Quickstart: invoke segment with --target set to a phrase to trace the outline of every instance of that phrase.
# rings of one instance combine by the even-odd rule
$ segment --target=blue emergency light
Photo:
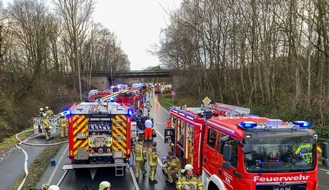
[[[243,127],[246,128],[253,128],[257,126],[257,123],[248,121],[243,121],[239,124]]]
[[[113,96],[109,98],[110,102],[114,102],[114,97]]]
[[[306,128],[310,127],[311,123],[306,121],[293,121],[292,123],[295,125],[297,125],[301,127],[302,128]]]
[[[127,115],[130,116],[134,115],[133,114],[133,110],[129,108],[128,111]]]
[[[62,112],[67,116],[71,115],[71,111],[69,110],[65,110],[67,111]]]

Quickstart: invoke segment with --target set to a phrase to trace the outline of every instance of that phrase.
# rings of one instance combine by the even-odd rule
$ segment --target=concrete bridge
[[[166,81],[167,83],[171,83],[174,88],[175,79],[178,75],[177,74],[173,74],[173,72],[167,71],[160,71],[140,70],[132,70],[130,71],[107,72],[97,72],[85,73],[81,73],[81,80],[85,82],[89,88],[105,89],[109,88],[110,85],[114,84],[114,85],[119,83],[128,84],[138,82],[161,82]]]

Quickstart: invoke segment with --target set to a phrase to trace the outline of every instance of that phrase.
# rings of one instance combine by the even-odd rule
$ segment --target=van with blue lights
[[[174,149],[176,154],[181,160],[183,164],[193,164],[194,172],[200,175],[205,185],[205,190],[235,190],[239,189],[258,190],[317,190],[319,185],[317,176],[318,172],[318,154],[321,152],[324,159],[323,165],[328,166],[328,142],[323,143],[323,148],[318,148],[318,136],[310,127],[312,123],[305,121],[297,121],[285,122],[279,119],[274,119],[262,117],[250,114],[250,109],[218,103],[196,108],[189,108],[185,106],[171,108],[170,113],[170,128],[165,130],[165,143],[174,143]]]

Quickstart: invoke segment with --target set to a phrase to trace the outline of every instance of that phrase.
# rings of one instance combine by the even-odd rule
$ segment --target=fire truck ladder
[[[236,115],[244,116],[250,114],[250,109],[248,108],[241,107],[229,105],[228,104],[216,103],[215,105],[215,109],[219,110],[220,111],[225,111],[228,115],[226,116],[238,116]]]
[[[124,176],[124,165],[123,152],[121,151],[114,151],[113,154],[114,161],[115,167],[115,176]]]

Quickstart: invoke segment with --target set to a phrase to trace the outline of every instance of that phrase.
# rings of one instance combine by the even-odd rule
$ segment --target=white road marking
[[[64,156],[66,156],[66,155],[68,151],[67,152],[68,148],[68,145],[67,145],[64,151],[63,152],[63,153],[58,161],[58,163],[57,162],[56,166],[51,175],[49,179],[48,180],[47,184],[53,184],[51,183],[56,171],[57,171],[58,168],[60,164],[59,163],[61,163],[62,159],[63,161]]]

